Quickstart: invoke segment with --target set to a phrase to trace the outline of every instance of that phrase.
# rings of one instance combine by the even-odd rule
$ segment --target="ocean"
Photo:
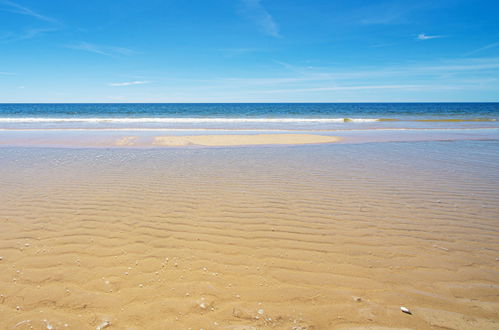
[[[269,134],[286,132],[293,133],[332,135],[342,138],[342,143],[437,140],[496,140],[499,136],[499,103],[313,103],[187,104],[0,104],[0,145],[30,145],[30,141],[46,141],[45,145],[63,146],[62,141],[82,141],[86,138],[102,136],[107,138],[114,134],[115,140],[137,136],[150,138],[159,132],[170,135],[209,135],[218,134],[222,131],[226,134],[264,133]]]
[[[167,128],[178,125],[195,127],[210,126],[228,126],[235,128],[248,125],[261,127],[272,126],[338,127],[349,128],[342,124],[362,124],[375,123],[379,126],[412,126],[425,122],[422,126],[439,125],[430,123],[465,123],[480,127],[485,125],[488,127],[499,118],[499,103],[297,103],[285,104],[281,103],[219,104],[208,104],[0,104],[0,128],[25,127],[37,128],[57,126],[70,127],[156,127]]]

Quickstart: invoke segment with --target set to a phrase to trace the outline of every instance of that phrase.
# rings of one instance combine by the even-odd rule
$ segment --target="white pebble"
[[[406,313],[407,314],[412,314],[411,312],[407,307],[401,306],[400,308],[402,312]]]
[[[259,309],[257,312],[258,314],[263,315],[264,314],[264,310],[263,309]]]
[[[101,324],[96,327],[96,330],[100,330],[108,327],[112,324],[108,321],[103,321]]]

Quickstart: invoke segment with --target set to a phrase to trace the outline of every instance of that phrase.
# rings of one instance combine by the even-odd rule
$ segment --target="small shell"
[[[407,314],[412,314],[412,313],[407,307],[401,306],[400,308],[402,312],[406,313]]]
[[[112,324],[108,321],[103,321],[101,324],[96,327],[96,330],[101,330],[110,326]]]

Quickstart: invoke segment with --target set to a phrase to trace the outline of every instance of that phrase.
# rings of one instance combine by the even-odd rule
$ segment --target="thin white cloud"
[[[220,48],[222,49],[218,49],[218,51],[223,52],[226,56],[231,57],[233,57],[246,54],[251,53],[262,51],[262,49],[256,48]]]
[[[241,0],[243,7],[243,13],[252,20],[260,28],[262,32],[270,36],[275,37],[280,37],[279,28],[272,16],[263,6],[261,3],[261,0]]]
[[[110,86],[117,87],[127,86],[136,85],[146,84],[151,82],[148,81],[132,81],[128,82],[123,82],[115,83],[111,83],[107,84]]]
[[[24,31],[19,33],[7,32],[0,35],[0,42],[5,43],[15,41],[31,39],[42,35],[46,33],[57,31],[57,29],[49,28],[36,28],[34,29],[28,29]]]
[[[15,73],[9,72],[4,72],[0,71],[0,75],[15,75]]]
[[[382,69],[368,67],[360,70],[353,71],[324,67],[305,67],[295,66],[287,63],[274,61],[290,72],[280,77],[254,77],[250,78],[238,77],[232,77],[218,78],[210,81],[213,85],[217,85],[221,84],[230,88],[236,86],[243,88],[260,85],[277,86],[296,86],[310,83],[315,84],[319,83],[322,85],[327,84],[336,86],[342,82],[350,85],[346,88],[340,87],[344,90],[351,89],[365,89],[366,83],[358,86],[351,86],[352,82],[357,82],[376,79],[400,79],[401,77],[427,81],[438,79],[451,75],[454,80],[463,75],[467,75],[471,74],[476,75],[491,74],[499,69],[499,58],[473,58],[467,59],[448,60],[437,63],[425,63],[386,67]],[[318,86],[318,88],[326,88],[326,90],[333,88],[338,90],[338,87],[328,87]],[[384,88],[391,86],[395,89],[395,85],[387,85],[383,84]],[[403,85],[406,89],[409,86]],[[479,78],[483,81],[484,77]]]
[[[281,89],[262,91],[258,91],[261,93],[272,93],[305,92],[312,92],[335,91],[342,91],[377,90],[383,89],[384,90],[420,90],[429,87],[422,85],[365,85],[361,86],[334,86],[330,87],[308,88],[299,88]],[[434,89],[434,86],[431,87]]]
[[[5,0],[0,0],[0,10],[3,11],[29,16],[36,18],[40,20],[48,22],[57,23],[57,20],[53,18],[46,16],[40,14],[28,8],[11,1]]]
[[[417,37],[418,40],[426,40],[433,39],[442,38],[445,36],[437,35],[427,35],[423,33],[421,35],[420,33]]]
[[[356,6],[354,12],[350,15],[345,16],[346,21],[357,22],[364,25],[382,25],[403,24],[407,24],[411,22],[411,14],[416,11],[428,8],[428,4],[421,1],[414,1],[410,2],[402,1],[371,1],[365,6]]]
[[[30,39],[46,33],[56,31],[56,29],[30,29],[26,31],[25,32],[25,33],[20,35],[18,38],[19,40],[26,39]]]
[[[467,56],[472,55],[485,50],[493,48],[499,46],[499,42],[495,42],[479,48],[472,51],[464,55]]]
[[[90,43],[84,42],[80,42],[74,44],[66,45],[67,49],[68,48],[90,52],[106,56],[127,55],[131,55],[137,53],[131,49],[120,47],[108,46],[98,45]]]

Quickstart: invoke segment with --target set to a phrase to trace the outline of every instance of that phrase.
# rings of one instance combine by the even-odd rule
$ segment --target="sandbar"
[[[157,146],[185,146],[189,145],[212,146],[231,146],[254,145],[296,144],[307,144],[330,143],[336,142],[340,140],[339,137],[310,134],[258,134],[246,135],[226,134],[224,135],[201,135],[179,136],[158,136],[154,138],[153,144]]]

